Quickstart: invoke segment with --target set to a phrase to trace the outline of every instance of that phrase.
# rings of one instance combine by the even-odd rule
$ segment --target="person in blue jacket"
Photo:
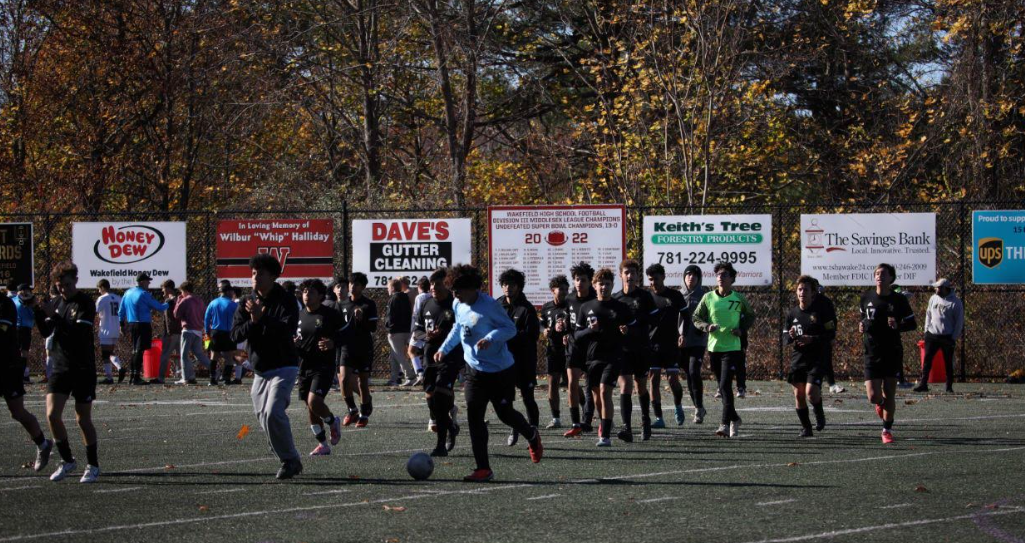
[[[209,349],[212,353],[210,357],[210,385],[215,387],[218,383],[217,372],[217,363],[218,359],[222,360],[224,381],[225,385],[233,384],[232,371],[233,354],[237,347],[237,343],[232,340],[230,336],[233,320],[239,304],[231,298],[235,288],[226,280],[222,280],[219,285],[220,296],[212,301],[207,307],[204,318],[204,327],[206,335],[210,338]]]
[[[505,344],[517,334],[516,327],[500,303],[480,290],[484,281],[478,268],[468,265],[458,265],[450,268],[445,283],[453,293],[456,300],[453,306],[455,323],[435,357],[435,363],[441,363],[448,354],[461,345],[466,366],[465,395],[471,443],[476,465],[476,470],[463,479],[468,482],[486,482],[493,478],[487,452],[488,430],[484,420],[487,406],[490,402],[500,420],[517,431],[527,440],[531,459],[535,463],[540,462],[543,450],[539,433],[512,405],[515,393],[516,373],[513,356]]]
[[[145,385],[150,384],[142,378],[143,353],[151,348],[152,334],[152,311],[162,312],[167,310],[168,305],[157,301],[148,290],[152,278],[146,273],[142,271],[136,278],[137,286],[128,290],[122,298],[119,310],[119,317],[123,328],[127,324],[127,328],[131,338],[133,348],[130,373],[129,385]]]
[[[25,365],[23,380],[26,384],[31,384],[28,360],[31,344],[32,330],[35,326],[34,308],[36,300],[31,288],[28,284],[22,283],[15,288],[17,292],[10,295],[16,307],[17,317],[16,329],[19,354]]]

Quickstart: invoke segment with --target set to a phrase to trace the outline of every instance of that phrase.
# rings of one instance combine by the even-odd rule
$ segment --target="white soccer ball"
[[[433,472],[434,466],[434,462],[430,455],[424,452],[417,452],[410,456],[406,466],[407,471],[412,478],[416,480],[425,480],[429,478]]]

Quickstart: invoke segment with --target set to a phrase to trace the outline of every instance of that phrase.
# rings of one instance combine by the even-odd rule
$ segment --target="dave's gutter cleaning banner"
[[[621,205],[581,205],[577,206],[495,206],[488,209],[489,220],[490,288],[492,296],[497,297],[503,295],[498,279],[502,272],[510,268],[518,269],[526,275],[525,296],[533,304],[539,306],[550,300],[552,295],[547,285],[554,275],[566,275],[572,284],[570,268],[580,261],[588,262],[595,270],[606,266],[616,273],[615,290],[621,289],[617,266],[625,257],[626,236],[625,207]]]
[[[974,284],[1025,284],[1025,211],[1016,210],[1012,211],[973,211],[972,218],[973,227],[972,276]]]
[[[682,286],[685,269],[692,264],[702,269],[703,284],[712,287],[715,283],[713,273],[714,266],[720,262],[730,262],[738,272],[736,286],[762,286],[772,284],[772,228],[771,215],[699,215],[677,216],[645,216],[643,220],[644,252],[644,267],[660,263],[666,270],[666,284],[672,286]]]
[[[352,224],[353,262],[352,271],[367,273],[370,288],[385,288],[389,280],[398,276],[408,276],[413,285],[420,277],[428,276],[438,268],[471,263],[471,219],[459,218],[455,219],[417,219],[355,220]]]
[[[136,286],[136,276],[143,271],[151,276],[154,288],[168,278],[178,283],[186,280],[186,222],[79,222],[72,225],[72,245],[73,261],[79,269],[78,289],[94,289],[99,279],[107,279],[113,288],[123,289]]]
[[[801,272],[819,280],[823,286],[874,286],[874,270],[879,263],[893,264],[897,271],[896,283],[903,286],[928,285],[936,280],[936,234],[934,213],[907,213],[901,214],[801,214],[802,255]]]
[[[33,230],[31,223],[7,223],[0,225],[0,286],[8,286],[15,287],[20,284],[34,285],[34,263]]]

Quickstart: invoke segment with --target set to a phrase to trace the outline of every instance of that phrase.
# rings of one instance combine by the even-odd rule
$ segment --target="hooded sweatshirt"
[[[682,290],[685,302],[679,313],[678,328],[680,334],[684,339],[684,348],[707,348],[707,334],[696,328],[693,323],[692,317],[703,296],[708,292],[708,288],[702,285],[702,273],[699,267],[695,265],[691,265],[686,268],[685,274],[695,272],[698,278],[698,283],[694,290],[688,290],[685,283]]]

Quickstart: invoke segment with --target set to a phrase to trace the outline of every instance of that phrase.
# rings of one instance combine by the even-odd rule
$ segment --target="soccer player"
[[[564,339],[569,332],[570,321],[568,313],[568,304],[566,300],[569,288],[569,283],[565,275],[558,275],[550,280],[549,287],[552,294],[552,300],[547,302],[542,306],[540,323],[543,335],[546,339],[546,365],[549,378],[548,395],[548,400],[553,419],[548,425],[547,429],[561,428],[559,390],[563,376],[566,372],[566,346]],[[579,411],[574,423],[579,425]]]
[[[97,282],[97,289],[100,295],[96,303],[96,311],[99,318],[99,325],[98,336],[105,377],[103,384],[113,384],[112,366],[118,370],[118,383],[123,382],[127,373],[115,351],[116,345],[120,338],[119,310],[121,301],[120,296],[110,291],[110,282],[106,279],[102,279]]]
[[[523,288],[525,284],[525,275],[518,270],[508,269],[500,275],[499,282],[504,294],[498,301],[516,326],[517,334],[507,342],[507,347],[512,355],[517,369],[516,386],[519,391],[526,410],[528,422],[535,427],[539,426],[539,408],[534,396],[537,380],[537,343],[540,333],[539,321],[534,305],[523,296]],[[518,441],[518,433],[514,428],[507,440],[507,446],[514,446]]]
[[[936,293],[930,297],[925,319],[925,358],[921,380],[914,390],[920,392],[928,392],[928,379],[935,355],[938,351],[943,353],[946,372],[946,392],[952,393],[954,348],[963,331],[964,317],[963,305],[951,287],[949,280],[941,278],[933,284]]]
[[[652,356],[649,332],[649,323],[658,311],[651,293],[641,287],[641,268],[638,260],[626,259],[618,266],[623,287],[621,291],[615,293],[613,297],[628,306],[633,316],[624,345],[624,361],[619,379],[620,387],[620,407],[624,428],[616,434],[619,439],[631,443],[633,439],[631,423],[632,413],[632,392],[636,388],[642,412],[642,440],[649,440],[651,433],[650,404],[650,394],[647,388],[647,378]]]
[[[655,419],[651,428],[665,428],[661,400],[661,372],[665,371],[673,397],[676,423],[681,426],[686,419],[682,405],[683,390],[679,379],[680,363],[678,316],[686,303],[682,293],[665,285],[665,268],[656,262],[645,270],[656,309],[649,323],[650,329],[649,334],[653,360],[649,373],[649,387]]]
[[[164,313],[163,330],[161,336],[161,342],[162,346],[158,376],[150,380],[150,384],[163,384],[173,355],[180,359],[180,348],[182,329],[181,322],[174,317],[174,311],[180,296],[173,280],[168,279],[161,283],[161,292],[168,307]]]
[[[858,331],[863,334],[865,355],[865,386],[869,402],[874,404],[877,415],[884,421],[881,439],[884,444],[894,443],[892,429],[895,412],[895,395],[899,373],[903,365],[903,348],[900,338],[900,333],[917,329],[914,313],[906,297],[891,289],[895,276],[895,269],[891,264],[880,263],[874,271],[875,288],[861,295],[860,305],[861,319]]]
[[[693,314],[704,296],[709,290],[702,285],[702,272],[699,266],[693,265],[688,265],[684,273],[683,289],[684,305],[680,310],[678,317],[679,345],[682,350],[682,356],[686,365],[686,374],[689,395],[696,409],[693,419],[694,424],[702,424],[707,412],[703,405],[703,385],[702,366],[704,361],[707,345],[707,334],[695,327],[693,321]]]
[[[592,428],[591,424],[595,410],[592,394],[581,389],[580,380],[584,376],[587,368],[584,351],[576,349],[575,331],[579,329],[580,324],[577,320],[580,306],[596,298],[592,285],[594,270],[587,262],[581,262],[570,269],[574,289],[566,298],[567,311],[569,318],[569,331],[562,340],[566,346],[568,386],[567,393],[571,416],[572,426],[563,436],[568,438],[578,436],[585,431],[590,432]],[[580,414],[581,402],[584,407],[584,417],[582,421]]]
[[[15,306],[17,315],[16,330],[19,355],[24,364],[23,381],[26,385],[31,383],[28,361],[31,346],[32,330],[35,326],[35,316],[33,308],[36,302],[36,298],[28,284],[23,283],[16,287],[16,293],[11,293],[11,298]]]
[[[736,271],[730,262],[718,262],[713,269],[717,283],[717,288],[705,294],[693,314],[693,323],[699,329],[708,334],[708,350],[713,371],[719,374],[719,390],[722,396],[723,410],[720,425],[715,434],[721,437],[739,437],[739,430],[741,419],[735,410],[732,383],[743,356],[741,342],[742,333],[751,327],[755,319],[754,313],[744,296],[732,289],[736,276]]]
[[[299,314],[299,322],[296,340],[300,361],[298,392],[300,400],[306,405],[312,432],[319,444],[309,455],[314,456],[330,454],[332,445],[337,445],[340,439],[341,419],[334,415],[324,400],[331,388],[335,373],[335,345],[343,342],[344,324],[338,312],[322,303],[328,289],[320,279],[307,279],[299,286],[303,299],[303,307]],[[330,446],[325,430],[325,425],[330,429]]]
[[[422,358],[423,344],[423,338],[412,332],[409,342],[409,348],[407,353],[411,361],[416,374],[416,379],[412,386],[422,386],[424,379],[424,365],[426,361]],[[415,298],[413,304],[413,313],[411,321],[411,331],[415,326],[416,322],[416,318],[421,308],[426,301],[431,296],[430,292],[431,288],[429,278],[427,277],[421,277],[417,284],[418,293]]]
[[[265,252],[251,257],[249,264],[252,275],[253,291],[238,308],[234,316],[229,339],[235,343],[245,342],[249,360],[255,369],[251,393],[254,409],[262,428],[267,434],[271,447],[282,463],[276,475],[278,480],[289,479],[301,473],[303,469],[299,454],[294,445],[290,422],[286,412],[299,370],[299,359],[294,339],[298,324],[298,310],[294,296],[288,295],[276,281],[281,272],[281,266],[277,259]],[[230,380],[230,372],[225,377]]]
[[[168,304],[158,302],[148,290],[152,278],[143,271],[136,278],[137,286],[127,291],[121,301],[118,313],[123,326],[126,322],[132,340],[133,350],[130,370],[129,385],[145,385],[150,384],[142,379],[143,356],[145,351],[151,348],[152,334],[152,311],[164,311],[168,310]]]
[[[349,296],[339,303],[338,308],[346,324],[353,327],[351,338],[342,345],[341,352],[340,380],[348,412],[342,424],[348,426],[355,423],[358,428],[366,427],[373,408],[369,380],[373,362],[374,344],[373,335],[377,328],[378,316],[376,303],[362,294],[368,283],[368,277],[360,272],[354,272],[349,281]],[[353,393],[357,391],[361,399],[361,405],[357,408]]]
[[[218,359],[222,362],[222,373],[226,385],[230,384],[233,379],[231,368],[233,359],[233,354],[237,349],[237,343],[231,339],[232,324],[239,305],[233,298],[234,289],[229,281],[221,280],[218,288],[220,296],[216,298],[207,306],[204,316],[204,328],[206,336],[210,338],[209,349],[211,353],[210,360],[210,378],[209,385],[214,386],[218,385],[217,366]]]
[[[204,301],[194,293],[194,285],[189,281],[183,281],[180,287],[181,293],[172,315],[180,324],[182,328],[180,344],[179,348],[182,377],[178,384],[197,385],[193,366],[189,354],[193,355],[202,366],[210,368],[211,363],[203,346],[204,320]]]
[[[436,445],[430,456],[443,457],[454,448],[456,437],[460,430],[451,414],[455,403],[454,386],[465,364],[461,345],[457,345],[439,361],[435,361],[435,356],[455,324],[455,314],[453,310],[453,296],[445,284],[447,269],[442,268],[432,273],[429,279],[430,296],[425,298],[414,318],[413,334],[421,338],[423,358],[428,364],[424,371],[423,386],[431,420],[437,433]]]
[[[841,393],[845,392],[845,388],[836,382],[833,364],[833,347],[835,339],[835,333],[834,337],[829,339],[827,343],[823,345],[823,350],[824,378],[829,387],[830,393]],[[835,305],[833,302],[824,292],[824,287],[816,280],[815,286],[817,294],[816,299],[827,306],[833,315],[836,316]]]
[[[835,337],[836,317],[832,306],[824,302],[818,294],[816,279],[803,274],[797,279],[796,293],[798,304],[789,311],[786,322],[787,328],[783,331],[785,340],[793,346],[790,370],[786,380],[793,386],[797,414],[802,426],[800,437],[811,437],[813,433],[807,404],[811,402],[816,420],[815,430],[820,431],[825,427],[826,422],[822,404],[821,393],[822,378],[826,365],[825,353],[830,341]]]
[[[92,404],[95,398],[97,384],[93,332],[94,321],[96,316],[95,303],[89,295],[77,290],[78,270],[74,264],[66,262],[57,266],[53,279],[60,294],[53,304],[42,304],[37,310],[38,326],[43,336],[53,335],[53,373],[48,383],[47,406],[47,417],[62,463],[49,479],[55,482],[60,481],[75,470],[77,466],[68,441],[68,435],[62,419],[63,411],[69,396],[74,397],[76,418],[86,446],[88,464],[80,480],[83,484],[95,482],[100,474],[96,431],[91,418]]]
[[[0,296],[0,390],[12,418],[21,424],[37,447],[37,452],[33,470],[41,471],[48,463],[54,442],[45,437],[37,419],[24,408],[24,396],[25,392],[23,379],[25,363],[25,358],[20,355],[20,349],[17,325],[18,316],[14,301],[6,296]]]
[[[483,279],[479,270],[471,265],[458,265],[449,269],[445,282],[457,300],[453,305],[455,323],[434,358],[434,362],[440,363],[461,344],[466,365],[464,390],[471,443],[477,469],[463,479],[467,482],[487,482],[495,476],[490,467],[487,450],[488,429],[484,419],[489,402],[501,421],[514,428],[527,440],[531,459],[535,463],[540,462],[543,452],[539,431],[528,422],[512,405],[515,395],[516,370],[513,358],[505,343],[517,334],[515,326],[499,303],[481,290]]]
[[[588,393],[591,397],[600,419],[598,447],[610,447],[614,411],[612,391],[620,377],[624,362],[624,346],[629,326],[635,323],[633,313],[627,305],[613,297],[614,274],[611,270],[602,267],[593,277],[593,284],[597,297],[581,305],[576,318],[575,344],[586,364]]]

